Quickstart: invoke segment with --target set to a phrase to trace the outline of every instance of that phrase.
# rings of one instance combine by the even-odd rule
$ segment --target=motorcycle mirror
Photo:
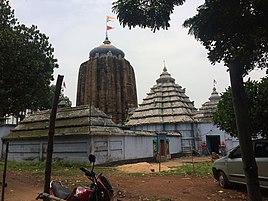
[[[94,155],[90,154],[88,157],[89,162],[91,163],[95,163],[95,161],[96,157]]]

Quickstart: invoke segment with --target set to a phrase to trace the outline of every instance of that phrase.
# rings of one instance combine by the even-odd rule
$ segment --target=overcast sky
[[[203,103],[207,101],[211,94],[213,86],[213,80],[217,81],[216,89],[220,94],[230,85],[228,72],[226,67],[221,64],[211,65],[207,58],[207,50],[192,36],[187,34],[188,30],[182,27],[183,22],[197,13],[196,8],[200,5],[204,3],[204,0],[187,0],[183,6],[176,7],[175,11],[171,16],[171,26],[169,30],[164,30],[154,33],[147,29],[136,28],[131,30],[121,27],[117,20],[108,24],[115,28],[109,31],[109,39],[114,46],[124,51],[125,57],[134,68],[136,79],[138,98],[138,102],[141,103],[162,72],[164,66],[163,61],[164,59],[168,71],[175,80],[176,83],[186,89],[186,95],[189,96],[190,100],[195,102],[195,107],[199,108]],[[89,52],[94,48],[102,44],[105,38],[106,15],[117,17],[111,10],[113,0],[10,0],[10,4],[15,11],[15,15],[20,22],[29,26],[33,24],[38,26],[39,30],[49,36],[49,40],[55,49],[55,57],[58,59],[59,67],[54,74],[56,79],[58,74],[63,74],[67,87],[64,93],[70,98],[74,106],[76,102],[77,81],[80,64],[88,59]],[[257,79],[264,76],[264,72],[256,70],[250,74],[251,79]]]

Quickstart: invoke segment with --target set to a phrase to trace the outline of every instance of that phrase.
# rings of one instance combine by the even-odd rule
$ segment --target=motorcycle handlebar
[[[81,167],[80,170],[84,172],[86,176],[93,177],[95,176],[95,173],[92,171],[90,171],[85,168]]]

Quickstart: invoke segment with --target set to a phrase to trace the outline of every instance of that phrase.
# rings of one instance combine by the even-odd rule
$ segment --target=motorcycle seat
[[[67,188],[63,186],[62,185],[61,183],[57,181],[53,181],[51,185],[54,196],[55,196],[62,199],[67,199],[67,197],[71,194],[71,190],[70,190]]]

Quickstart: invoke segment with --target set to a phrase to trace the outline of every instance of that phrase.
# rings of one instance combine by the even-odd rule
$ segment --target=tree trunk
[[[237,128],[239,141],[241,149],[241,153],[243,162],[243,167],[246,179],[248,196],[250,201],[262,201],[259,185],[258,176],[258,170],[254,154],[252,141],[251,134],[249,130],[249,116],[247,100],[243,84],[243,65],[237,60],[235,60],[230,63],[229,69],[230,71],[230,76],[232,92],[233,103],[235,114]]]

